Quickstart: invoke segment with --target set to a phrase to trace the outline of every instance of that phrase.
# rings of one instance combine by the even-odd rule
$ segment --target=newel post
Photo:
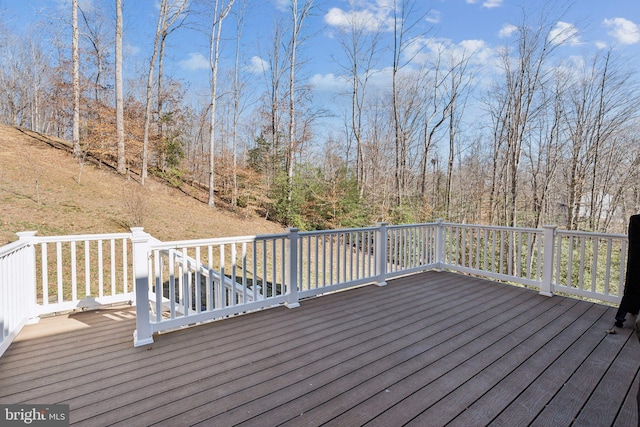
[[[287,276],[288,296],[285,306],[289,308],[295,308],[300,306],[298,296],[298,228],[289,228],[288,245],[288,250],[289,260]]]
[[[376,272],[377,280],[376,284],[379,286],[384,286],[387,284],[386,279],[388,255],[388,239],[387,222],[378,222],[375,234],[375,243],[374,248],[375,252]]]
[[[21,262],[20,276],[14,278],[15,283],[24,283],[25,294],[24,296],[28,306],[28,313],[29,319],[37,314],[36,277],[36,263],[35,244],[37,231],[25,231],[16,233],[19,238],[19,241],[25,244],[25,252],[24,257]]]
[[[553,278],[553,263],[554,259],[555,237],[556,226],[550,225],[544,225],[544,252],[543,265],[542,280],[540,284],[540,295],[553,296],[553,286],[552,282]]]
[[[443,271],[443,265],[445,242],[445,238],[444,221],[441,217],[436,220],[435,239],[435,266],[434,271]]]
[[[149,234],[143,231],[143,227],[133,227],[131,230],[131,239],[133,247],[133,266],[135,277],[135,294],[136,316],[136,329],[133,334],[134,338],[134,347],[142,346],[153,343],[149,310],[149,264],[148,260],[149,246]]]

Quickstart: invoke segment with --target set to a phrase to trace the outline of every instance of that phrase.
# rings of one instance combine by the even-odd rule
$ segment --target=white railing
[[[384,275],[388,278],[433,268],[442,268],[441,250],[442,234],[442,222],[426,224],[387,226],[387,234],[386,253],[382,254],[382,258],[387,260]],[[386,227],[382,223],[380,227]]]
[[[298,254],[295,260],[297,265],[298,293],[300,299],[368,283],[376,282],[380,273],[379,264],[375,257],[377,244],[381,241],[381,228],[360,228],[356,229],[304,232],[298,234]]]
[[[40,314],[51,313],[75,309],[83,309],[108,304],[133,301],[133,284],[130,233],[118,233],[49,237],[38,237],[34,239],[36,262],[36,279],[37,309]]]
[[[624,286],[628,240],[626,235],[562,231],[552,226],[532,229],[444,223],[440,220],[434,223],[390,226],[384,223],[369,228],[304,232],[292,229],[282,234],[168,242],[161,242],[136,227],[129,233],[49,237],[36,237],[34,232],[19,233],[20,240],[0,249],[0,325],[2,329],[0,355],[29,318],[42,314],[130,301],[136,302],[137,327],[135,345],[150,343],[154,333],[278,305],[297,306],[300,299],[369,283],[384,285],[389,278],[431,269],[461,272],[536,288],[544,295],[566,294],[619,304]]]
[[[22,328],[32,317],[37,315],[35,304],[35,259],[32,243],[36,232],[24,232],[18,233],[20,240],[0,248],[0,357]]]
[[[0,356],[29,318],[65,311],[97,307],[107,304],[133,302],[133,259],[131,255],[131,233],[45,237],[37,237],[34,232],[18,233],[20,240],[0,248],[0,321],[2,332],[0,343]]]
[[[158,243],[150,240],[150,236],[141,229],[133,229],[134,253],[136,260],[136,293],[143,296],[137,299],[138,327],[135,340],[140,345],[150,341],[153,333],[226,317],[245,312],[283,304],[298,304],[297,287],[291,287],[291,268],[288,255],[291,251],[291,245],[297,242],[297,233],[198,240],[166,242]],[[149,290],[155,299],[151,301],[153,313],[149,313],[143,301],[144,295],[149,295]]]
[[[585,232],[557,230],[555,234],[554,261],[548,268],[553,270],[553,291],[619,304],[624,290],[626,267],[628,252],[628,236],[619,234],[589,233]]]
[[[572,295],[610,303],[619,303],[624,289],[624,277],[626,270],[628,237],[624,235],[558,230],[553,226],[546,226],[542,229],[534,229],[442,223],[443,245],[443,268],[537,288],[546,295],[557,293]]]
[[[448,269],[460,272],[479,275],[493,279],[513,282],[534,287],[540,287],[543,278],[544,230],[538,229],[516,228],[492,226],[449,224],[443,223],[443,265]]]

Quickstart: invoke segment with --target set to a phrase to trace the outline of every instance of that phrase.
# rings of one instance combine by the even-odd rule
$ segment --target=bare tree
[[[274,27],[272,43],[268,56],[268,67],[264,70],[265,78],[267,82],[269,103],[267,115],[269,116],[269,132],[271,147],[271,151],[268,157],[267,161],[269,165],[267,169],[267,182],[268,186],[273,182],[280,166],[282,147],[281,134],[283,133],[282,126],[282,96],[282,82],[286,68],[286,58],[282,58],[281,45],[283,42],[282,23],[278,21]]]
[[[215,173],[215,123],[216,117],[217,87],[218,69],[220,50],[220,43],[222,27],[223,22],[233,6],[234,0],[229,0],[226,6],[218,0],[215,0],[214,13],[211,30],[210,47],[210,55],[209,60],[211,73],[210,76],[210,111],[209,134],[210,139],[209,144],[209,187],[208,206],[215,206],[214,195]]]
[[[465,110],[474,75],[469,70],[469,63],[475,52],[468,52],[465,50],[458,56],[452,54],[449,59],[445,75],[446,77],[448,90],[445,98],[443,114],[448,117],[449,125],[449,155],[447,169],[447,179],[445,201],[445,210],[447,218],[451,218],[451,199],[453,191],[454,158],[456,150],[456,141],[461,119]]]
[[[124,121],[124,106],[123,85],[122,56],[122,47],[123,35],[122,26],[123,22],[122,11],[122,0],[116,0],[116,11],[115,66],[116,117],[117,162],[117,172],[121,174],[126,174],[125,144]]]
[[[72,77],[73,95],[73,114],[72,137],[73,148],[74,156],[79,157],[81,156],[80,140],[80,86],[79,63],[79,38],[78,15],[78,0],[72,0],[72,53],[73,73]]]
[[[545,112],[539,116],[537,122],[532,126],[536,133],[524,143],[524,155],[529,172],[527,176],[530,188],[531,207],[533,211],[533,223],[525,225],[537,228],[543,225],[543,218],[550,213],[547,204],[553,184],[557,181],[556,172],[559,166],[563,150],[562,144],[563,126],[562,121],[563,99],[566,95],[567,79],[563,73],[556,72],[552,87],[542,95],[546,98],[544,100]],[[548,220],[554,221],[556,220],[548,217]]]
[[[153,79],[155,66],[158,55],[160,40],[162,36],[180,17],[189,4],[189,0],[174,0],[172,4],[167,0],[161,0],[159,13],[154,40],[154,45],[152,55],[149,62],[149,70],[147,78],[145,105],[145,111],[142,160],[141,183],[143,186],[147,175],[149,150],[148,148],[152,110],[151,112],[152,97]]]
[[[600,220],[606,216],[603,208],[605,198],[611,197],[613,182],[623,168],[623,164],[617,165],[619,149],[615,146],[621,143],[621,135],[625,133],[639,112],[639,103],[630,74],[621,67],[612,66],[612,53],[609,51],[602,55],[596,55],[591,63],[582,70],[577,68],[573,84],[569,87],[567,99],[570,101],[563,106],[564,118],[567,124],[571,149],[570,154],[567,181],[567,227],[575,230],[581,221],[586,220],[589,229],[597,231],[600,227]]]
[[[302,5],[299,6],[298,0],[291,0],[291,36],[288,47],[289,61],[289,115],[288,138],[288,144],[286,160],[286,165],[288,181],[287,190],[287,201],[292,202],[293,182],[294,158],[297,143],[296,140],[296,73],[297,65],[296,61],[299,45],[301,41],[300,36],[304,21],[309,15],[313,7],[313,0],[303,0]]]
[[[552,54],[571,34],[567,31],[560,34],[553,33],[546,12],[542,11],[539,22],[529,25],[525,12],[523,21],[517,29],[515,43],[517,47],[513,53],[507,46],[501,52],[501,67],[504,74],[504,81],[493,89],[491,99],[494,104],[490,107],[494,128],[494,168],[492,188],[490,199],[492,206],[498,199],[498,180],[502,181],[501,185],[503,201],[501,205],[503,210],[502,219],[509,226],[517,226],[517,201],[520,188],[519,175],[523,143],[528,136],[531,122],[541,111],[540,94],[549,77],[547,65]]]
[[[234,208],[238,203],[238,187],[237,164],[237,150],[238,126],[242,109],[241,100],[243,83],[240,78],[240,55],[242,34],[244,23],[244,17],[246,2],[242,1],[240,9],[236,15],[236,42],[233,77],[233,111],[232,148],[232,193],[231,204]]]
[[[369,28],[369,23],[358,14],[351,14],[347,26],[341,28],[341,46],[347,61],[343,67],[348,74],[351,86],[350,101],[351,106],[350,115],[348,140],[354,139],[356,146],[356,180],[360,190],[360,198],[364,196],[365,180],[363,124],[365,102],[369,80],[375,71],[373,69],[378,59],[379,51],[379,44],[381,37],[381,32]],[[347,166],[349,163],[349,149],[347,149],[346,158]]]
[[[395,155],[395,164],[394,171],[396,198],[396,202],[398,206],[402,205],[408,182],[407,162],[409,137],[411,130],[403,127],[403,122],[406,122],[406,118],[401,117],[400,92],[399,80],[401,71],[420,53],[420,49],[416,49],[411,56],[406,57],[411,40],[411,36],[416,37],[420,34],[415,34],[418,26],[423,21],[424,14],[417,15],[417,2],[412,0],[393,1],[392,11],[393,15],[392,82],[392,118],[394,131]]]

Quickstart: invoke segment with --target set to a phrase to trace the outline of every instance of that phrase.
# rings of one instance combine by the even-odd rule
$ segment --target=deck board
[[[498,425],[615,425],[636,425],[640,343],[630,324],[613,336],[604,334],[612,325],[616,308],[563,297],[544,298],[534,291],[453,273],[427,272],[390,280],[385,287],[367,286],[306,300],[296,310],[281,307],[156,336],[154,344],[134,349],[131,336],[135,326],[133,307],[120,307],[42,319],[40,323],[26,327],[0,360],[0,403],[69,403],[72,425],[255,425],[366,425],[467,426]]]

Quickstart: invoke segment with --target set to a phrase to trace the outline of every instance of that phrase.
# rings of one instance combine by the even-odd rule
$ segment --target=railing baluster
[[[212,310],[215,306],[215,297],[214,272],[213,268],[214,262],[213,251],[213,247],[210,243],[207,247],[207,270],[208,272],[206,280],[205,299],[206,297],[206,310]]]
[[[76,254],[76,241],[70,242],[71,272],[71,282],[72,300],[75,301],[78,299],[77,284],[77,277]]]
[[[235,243],[231,243],[231,270],[232,268],[231,275],[231,280],[233,300],[233,305],[237,305],[238,301],[237,300],[237,280],[236,282],[237,273],[236,268],[237,270],[237,249]]]
[[[122,254],[123,264],[122,262],[123,270],[122,276],[123,280],[123,293],[126,294],[128,293],[128,258],[127,243],[127,239],[121,239],[122,249]]]
[[[257,256],[257,242],[254,240],[252,243],[252,247],[253,257],[252,261],[253,265],[253,292],[254,300],[255,302],[258,298],[258,277],[257,273],[258,269]]]
[[[585,258],[585,253],[586,239],[587,238],[584,237],[580,238],[580,255],[579,278],[579,289],[583,290],[584,288],[584,280]],[[596,253],[593,254],[597,257]]]
[[[115,253],[115,241],[114,239],[110,239],[110,256],[111,278],[111,295],[116,295],[116,271],[115,264],[116,266]]]
[[[611,263],[607,261],[604,283],[604,294],[608,296],[610,288],[610,283]],[[609,237],[609,239],[607,239],[607,255],[606,259],[611,261],[612,247],[612,241]]]
[[[103,247],[101,238],[97,243],[98,247],[98,267],[99,289],[99,297],[104,297],[104,279],[103,256]]]
[[[196,313],[200,313],[202,310],[202,281],[201,270],[202,266],[201,261],[201,247],[197,246],[195,249],[195,281],[194,285],[195,295],[195,305]]]
[[[272,267],[273,265],[272,272],[272,284],[271,288],[272,288],[271,296],[273,296],[277,295],[277,262],[276,258],[277,252],[276,241],[272,239]]]
[[[164,294],[163,290],[162,273],[161,266],[160,251],[156,249],[153,252],[153,263],[155,283],[155,302],[154,300],[155,308],[155,322],[158,323],[162,320],[162,301]]]
[[[176,280],[175,263],[176,251],[173,249],[169,249],[168,253],[169,261],[169,288],[170,310],[170,316],[173,320],[176,316]]]
[[[48,260],[47,247],[47,243],[41,243],[41,258],[42,264],[41,268],[42,272],[42,278],[43,300],[43,305],[49,305],[49,298],[48,275]]]
[[[309,290],[312,286],[312,275],[311,260],[312,244],[311,235],[309,235],[306,240],[307,258],[306,268],[307,274],[306,283]],[[316,260],[316,270],[314,274],[317,281],[317,258]],[[314,240],[316,244],[316,251],[315,253],[317,257],[317,236]],[[304,289],[304,285],[303,287],[301,283],[300,289]],[[297,276],[302,280],[302,275]],[[300,250],[303,250],[302,244]],[[302,270],[302,261],[300,267]]]
[[[189,316],[192,305],[191,304],[190,277],[190,271],[187,264],[188,256],[187,248],[186,247],[182,249],[181,269],[181,284],[180,288],[182,291],[182,302],[183,312],[184,316]]]
[[[591,283],[591,287],[592,291],[595,291],[596,287],[597,279],[597,273],[599,246],[599,239],[594,239],[593,251],[594,255],[592,260]]]
[[[567,260],[568,258],[567,267],[567,286],[570,287],[572,286],[572,276],[573,270],[572,272],[573,262],[573,245],[574,237],[570,235],[568,245],[568,255]]]
[[[242,242],[241,248],[242,272],[242,282],[243,302],[247,302],[248,295],[247,294],[247,246],[246,242]]]
[[[85,265],[85,293],[87,297],[92,295],[90,276],[91,278],[90,258],[91,260],[90,253],[90,244],[88,240],[84,240]]]
[[[220,283],[221,293],[221,297],[220,306],[221,308],[229,306],[227,299],[227,289],[225,283],[225,245],[221,244],[219,247]]]
[[[57,276],[57,302],[62,304],[63,300],[63,278],[62,255],[62,246],[61,242],[56,242],[56,254]]]

